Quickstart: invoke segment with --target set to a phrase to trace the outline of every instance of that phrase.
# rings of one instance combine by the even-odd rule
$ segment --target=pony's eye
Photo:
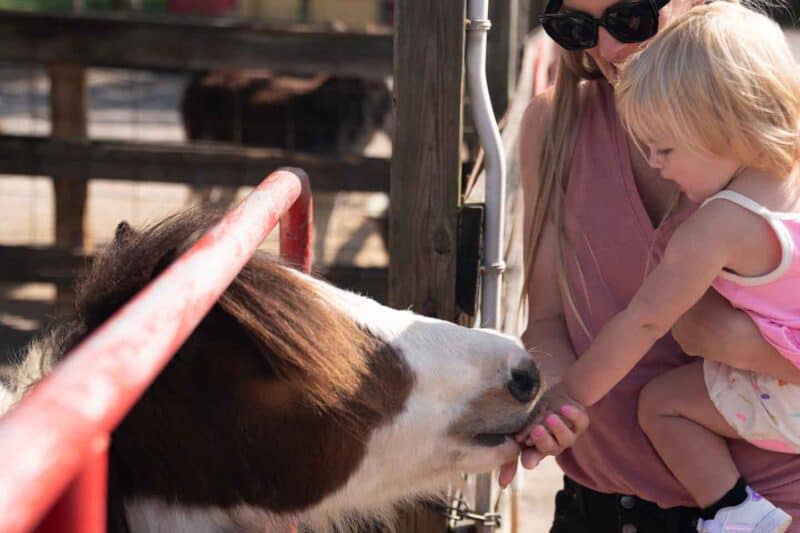
[[[667,149],[659,149],[656,151],[657,155],[664,157],[667,156],[672,153],[673,149],[669,148]]]

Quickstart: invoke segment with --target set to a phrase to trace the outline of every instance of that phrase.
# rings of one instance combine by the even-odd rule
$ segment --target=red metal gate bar
[[[106,494],[108,467],[108,449],[109,439],[107,434],[96,438],[88,453],[88,457],[83,463],[79,472],[60,495],[55,503],[49,510],[36,529],[36,533],[75,533],[79,532],[94,533],[105,533],[106,519]]]
[[[302,188],[299,196],[292,206],[280,220],[279,234],[280,242],[280,254],[288,262],[304,272],[310,272],[312,260],[313,228],[313,201],[309,182],[302,170],[297,170],[303,177],[301,181]]]
[[[302,202],[310,199],[308,180],[302,170],[278,170],[266,178],[247,198],[93,334],[73,350],[67,358],[0,421],[0,530],[4,533],[25,533],[37,524],[71,482],[69,498],[96,491],[96,483],[105,478],[104,446],[109,435],[205,315],[281,217],[300,199],[297,212],[311,208]],[[105,530],[102,514],[74,524],[54,524],[62,531],[93,533]],[[304,250],[303,257],[288,258],[304,265],[310,262],[310,244],[301,242],[310,229],[294,235],[294,253]],[[92,460],[100,455],[102,467]],[[80,514],[89,510],[82,508],[71,512]],[[98,497],[99,505],[104,508],[104,497]]]

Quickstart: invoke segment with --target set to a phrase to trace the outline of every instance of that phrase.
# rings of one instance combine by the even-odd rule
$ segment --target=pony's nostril
[[[514,398],[522,403],[526,403],[532,400],[537,392],[540,384],[539,377],[534,365],[532,364],[516,368],[511,370],[511,378],[507,385],[509,391]]]

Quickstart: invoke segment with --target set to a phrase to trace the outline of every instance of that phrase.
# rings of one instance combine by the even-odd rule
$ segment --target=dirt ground
[[[89,75],[89,133],[92,138],[175,142],[183,140],[177,103],[187,78],[174,74],[154,74],[94,68]],[[315,211],[318,217],[315,257],[322,264],[354,264],[360,266],[383,266],[387,264],[387,255],[376,228],[367,215],[387,200],[381,194],[315,194]],[[123,219],[135,225],[147,223],[185,206],[193,200],[187,186],[155,183],[134,183],[94,180],[89,183],[88,227],[94,246],[101,246],[111,238],[116,224]],[[0,176],[0,244],[48,245],[54,241],[52,181],[44,177]],[[0,64],[0,123],[5,134],[44,135],[49,134],[48,82],[40,67]],[[55,313],[53,302],[56,288],[47,284],[9,284],[0,281],[0,370]],[[553,498],[561,473],[553,461],[547,461],[534,471],[525,473],[519,497],[520,533],[542,533],[547,531],[553,507]],[[388,138],[380,132],[367,149],[368,155],[389,156],[390,148]],[[276,243],[273,237],[264,246],[276,250]]]

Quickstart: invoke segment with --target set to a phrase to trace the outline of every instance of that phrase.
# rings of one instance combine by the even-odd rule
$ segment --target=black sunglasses
[[[654,36],[658,30],[659,10],[669,2],[669,0],[646,0],[631,2],[621,2],[608,7],[599,19],[580,11],[558,12],[562,5],[563,0],[549,0],[544,13],[538,18],[548,35],[562,47],[568,50],[581,50],[596,47],[598,40],[598,30],[601,25],[618,41],[624,43],[642,42]]]

